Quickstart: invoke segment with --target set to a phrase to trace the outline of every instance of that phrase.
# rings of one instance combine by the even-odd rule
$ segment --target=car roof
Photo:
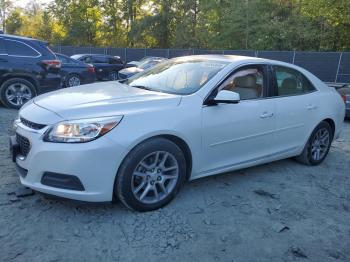
[[[97,56],[112,57],[118,57],[120,56],[116,56],[105,54],[90,54],[84,53],[86,54],[74,54],[74,56]]]
[[[21,36],[6,34],[0,34],[0,38],[1,37],[17,40],[32,41],[36,41],[46,43],[48,42],[41,40],[33,38]]]

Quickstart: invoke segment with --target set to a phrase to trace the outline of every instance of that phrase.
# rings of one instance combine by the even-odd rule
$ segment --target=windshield
[[[149,68],[161,62],[163,60],[147,60],[149,61],[145,61],[139,64],[137,67],[141,69],[145,69],[144,70]]]
[[[224,67],[228,64],[228,62],[207,60],[197,59],[199,60],[185,60],[177,59],[163,62],[148,70],[141,73],[137,74],[124,83],[131,86],[138,87],[154,91],[184,95],[193,93],[197,91],[222,69]]]
[[[70,57],[74,59],[77,60],[83,56],[85,55],[79,54],[77,55],[73,55]]]

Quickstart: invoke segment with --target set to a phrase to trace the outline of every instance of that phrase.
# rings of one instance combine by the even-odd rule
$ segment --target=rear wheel
[[[331,127],[327,122],[323,121],[315,128],[310,137],[303,150],[302,154],[296,157],[296,160],[304,164],[309,165],[318,165],[323,162],[327,155],[329,151],[333,138],[333,131]]]
[[[151,211],[163,207],[171,201],[177,193],[184,181],[186,172],[186,160],[180,148],[172,142],[163,138],[157,138],[146,141],[139,145],[130,152],[123,162],[118,172],[114,192],[122,203],[129,208],[138,211]]]
[[[66,79],[66,87],[70,87],[77,86],[81,85],[81,79],[79,75],[75,74],[70,74]]]
[[[118,80],[118,72],[114,71],[113,71],[109,73],[109,80],[114,81],[114,80]]]
[[[30,82],[24,79],[20,78],[13,78],[6,81],[1,85],[0,90],[0,99],[3,105],[10,108],[18,109],[24,104],[35,96],[35,89],[34,85]]]

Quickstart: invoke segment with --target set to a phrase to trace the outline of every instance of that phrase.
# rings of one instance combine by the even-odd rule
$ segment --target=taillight
[[[87,69],[88,72],[91,73],[95,73],[95,68],[91,66],[90,65]]]
[[[344,95],[341,95],[342,98],[345,103],[346,101],[346,95],[342,94]]]
[[[45,66],[46,64],[47,69],[54,68],[59,69],[61,66],[61,61],[59,60],[43,60],[42,62]]]

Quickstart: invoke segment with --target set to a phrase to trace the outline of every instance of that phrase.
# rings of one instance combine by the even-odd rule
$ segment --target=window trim
[[[284,65],[272,64],[270,66],[271,79],[272,83],[271,82],[272,90],[271,98],[281,98],[298,96],[310,94],[318,91],[318,90],[310,80],[310,79],[303,74],[303,73],[298,70]],[[301,93],[297,94],[299,93],[288,95],[278,95],[278,86],[277,81],[275,68],[276,66],[285,68],[298,72],[302,77],[308,81],[310,85],[314,88],[314,90]]]
[[[4,39],[5,41],[9,41],[16,42],[20,43],[26,46],[35,51],[38,55],[36,56],[30,56],[18,55],[14,55],[8,54],[7,48],[6,46],[6,42],[5,44],[5,45],[4,45],[7,52],[7,55],[13,57],[19,57],[34,58],[38,58],[42,56],[42,54],[34,48],[26,43],[18,40],[10,39]]]
[[[251,99],[240,100],[239,102],[256,101],[270,98],[269,93],[270,88],[271,90],[270,83],[271,79],[269,69],[269,64],[267,63],[259,63],[253,62],[255,63],[246,63],[238,66],[233,69],[221,79],[207,95],[204,100],[203,103],[204,106],[209,106],[209,100],[213,99],[215,96],[219,87],[230,77],[239,70],[245,67],[254,66],[259,66],[263,67],[263,73],[265,74],[264,83],[265,89],[263,86],[263,93],[262,97]]]

